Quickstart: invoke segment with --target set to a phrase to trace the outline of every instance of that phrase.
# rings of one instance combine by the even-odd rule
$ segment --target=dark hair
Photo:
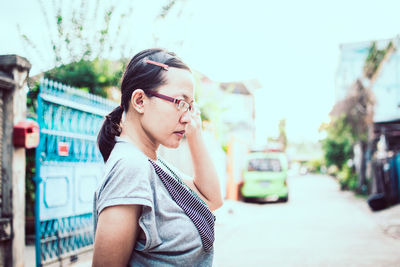
[[[169,67],[173,67],[183,69],[190,71],[190,68],[177,57],[174,53],[158,48],[151,49],[147,49],[140,52],[133,57],[126,68],[121,83],[121,105],[117,107],[110,113],[106,116],[97,138],[97,143],[105,163],[108,159],[110,154],[116,143],[115,136],[119,136],[121,132],[120,122],[122,117],[123,111],[128,111],[130,104],[130,99],[133,91],[140,88],[146,93],[149,90],[155,90],[162,85],[166,84],[166,80],[163,74],[164,70],[162,67],[147,63],[146,60],[150,60],[168,65]]]

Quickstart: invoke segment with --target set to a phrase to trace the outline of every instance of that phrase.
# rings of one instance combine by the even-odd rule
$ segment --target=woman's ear
[[[144,105],[146,100],[146,96],[143,90],[141,89],[137,89],[133,91],[131,98],[130,103],[135,110],[139,113],[143,114],[144,112]]]

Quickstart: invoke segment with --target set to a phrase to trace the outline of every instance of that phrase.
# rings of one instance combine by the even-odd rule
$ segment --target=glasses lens
[[[200,109],[197,103],[193,103],[190,110],[192,114],[195,114],[200,113]]]
[[[178,110],[185,112],[189,109],[189,104],[184,101],[181,100],[178,104],[177,106]]]

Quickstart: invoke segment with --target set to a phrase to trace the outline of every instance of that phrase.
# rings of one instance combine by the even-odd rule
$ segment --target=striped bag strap
[[[154,166],[155,171],[170,194],[172,198],[177,204],[193,222],[199,233],[201,238],[204,250],[207,251],[211,250],[214,240],[214,216],[207,206],[198,199],[182,184],[166,172],[159,166],[153,161],[149,159],[150,163]]]
[[[158,160],[162,165],[168,169],[171,174],[175,177],[178,182],[184,186],[188,190],[200,201],[205,205],[208,205],[198,196],[199,195],[195,192],[181,180],[181,179],[164,161],[159,158],[158,159]]]

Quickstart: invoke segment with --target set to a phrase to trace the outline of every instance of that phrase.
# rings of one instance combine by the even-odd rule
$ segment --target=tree
[[[325,153],[325,160],[328,166],[336,165],[340,169],[352,155],[352,145],[354,137],[352,133],[351,128],[346,121],[346,115],[342,115],[331,120],[331,122],[327,125],[322,126],[327,133],[327,137],[322,141],[322,147]]]
[[[52,80],[68,83],[68,85],[83,89],[93,94],[99,95],[103,97],[108,97],[105,88],[113,86],[118,86],[123,69],[124,62],[119,61],[113,62],[109,60],[104,60],[96,59],[92,61],[82,60],[57,67],[46,72],[44,76]]]
[[[50,58],[54,67],[49,70],[45,71],[45,77],[76,87],[101,96],[107,96],[103,89],[110,86],[118,86],[120,77],[129,59],[133,53],[134,47],[127,47],[128,41],[134,37],[128,32],[133,24],[134,10],[132,1],[124,2],[121,9],[115,1],[103,3],[99,0],[87,1],[83,0],[73,3],[62,1],[47,2],[42,0],[37,0],[42,12],[42,16],[45,21],[47,37],[46,41],[48,49],[44,54],[38,47],[29,35],[21,32],[21,27],[19,27],[20,35],[25,44],[25,48],[33,59],[37,58],[42,61]],[[177,0],[169,1],[162,7],[155,19],[160,20],[164,19],[175,6]]]
[[[49,49],[43,57],[43,53],[28,35],[20,32],[21,37],[25,43],[25,48],[41,60],[48,58],[52,59],[54,67],[44,72],[45,77],[86,91],[100,96],[107,97],[107,88],[119,85],[120,78],[134,48],[127,49],[128,40],[120,37],[124,32],[128,39],[133,37],[126,33],[127,28],[131,27],[130,17],[132,17],[133,5],[131,1],[125,2],[123,11],[118,10],[116,2],[101,3],[100,0],[90,1],[81,0],[75,4],[63,1],[55,1],[46,6],[44,0],[36,0],[41,8],[46,27],[47,39]],[[31,112],[35,112],[35,102],[38,90],[37,82],[28,94],[28,102]],[[176,0],[172,0],[162,7],[156,19],[163,19],[174,7]],[[109,59],[116,56],[116,60]]]
[[[126,53],[125,40],[120,39],[119,35],[124,29],[128,18],[128,14],[132,13],[133,9],[131,5],[127,7],[125,12],[117,14],[115,3],[109,3],[108,5],[100,4],[100,0],[92,1],[86,1],[82,0],[78,3],[71,3],[65,4],[65,1],[52,1],[52,5],[42,0],[37,0],[42,12],[42,16],[45,21],[47,37],[46,43],[49,50],[45,51],[46,56],[43,56],[43,51],[39,51],[36,44],[32,41],[32,37],[20,32],[22,38],[25,42],[27,49],[33,51],[42,60],[51,59],[55,67],[73,62],[92,60],[96,58],[109,58],[112,51],[120,51],[119,57],[123,57]],[[116,26],[112,28],[114,32],[111,32],[111,25],[116,23]],[[91,2],[95,6],[90,6]]]
[[[331,123],[324,128],[327,132],[327,137],[323,142],[323,147],[325,152],[325,156],[328,165],[335,164],[339,169],[343,168],[345,162],[352,157],[352,149],[357,143],[360,147],[362,156],[359,177],[359,181],[357,191],[365,194],[367,185],[365,152],[367,149],[373,126],[374,97],[371,89],[375,83],[380,72],[383,66],[393,53],[394,49],[393,43],[389,42],[385,49],[377,49],[375,41],[370,46],[369,52],[364,64],[362,76],[355,80],[353,84],[349,87],[348,93],[344,99],[336,103],[331,112]],[[347,169],[342,173],[351,173]],[[342,155],[338,154],[342,149]]]
[[[52,65],[56,67],[74,62],[78,62],[82,60],[89,61],[96,59],[113,59],[131,58],[135,47],[127,45],[132,44],[135,36],[131,33],[133,25],[138,24],[133,20],[136,15],[134,12],[142,12],[139,7],[135,8],[135,2],[131,1],[124,1],[123,3],[116,1],[106,1],[94,0],[90,1],[84,0],[70,2],[68,1],[52,1],[36,0],[41,9],[46,28],[42,31],[48,34],[44,41],[47,47],[45,51],[40,50],[38,44],[33,41],[32,37],[27,33],[22,32],[21,26],[17,25],[20,34],[30,58],[37,58],[43,61],[52,60]],[[178,0],[166,1],[164,5],[160,4],[161,8],[155,18],[160,20],[164,19],[174,8],[175,4]]]

